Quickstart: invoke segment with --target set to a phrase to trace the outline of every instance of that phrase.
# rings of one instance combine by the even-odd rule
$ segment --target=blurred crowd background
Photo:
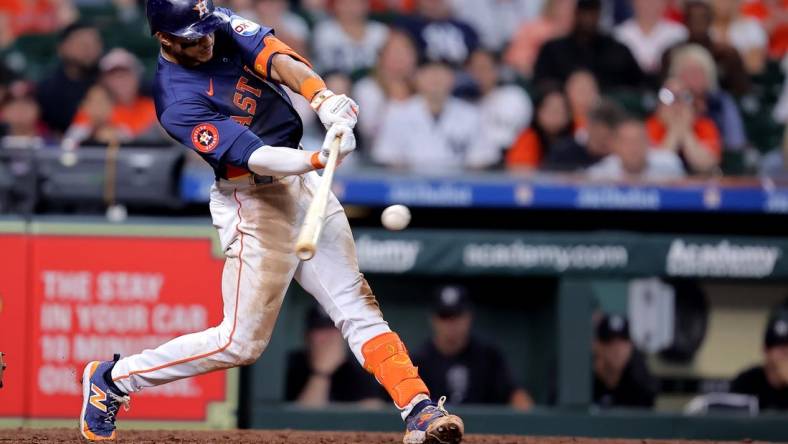
[[[360,105],[361,113],[357,132],[361,147],[354,163],[417,171],[499,170],[580,172],[599,179],[673,179],[691,175],[786,174],[788,83],[783,82],[788,65],[788,1],[778,0],[216,0],[216,4],[272,28],[283,41],[310,59],[334,91],[350,94]],[[132,145],[173,146],[157,124],[149,89],[159,51],[145,23],[144,0],[4,0],[0,5],[0,128],[5,144],[29,143],[31,137],[44,146],[106,145],[112,142]],[[305,146],[315,148],[323,131],[303,99],[293,95],[306,126]]]

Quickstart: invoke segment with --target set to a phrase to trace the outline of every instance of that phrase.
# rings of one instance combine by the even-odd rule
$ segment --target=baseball
[[[397,204],[387,207],[382,213],[381,220],[384,227],[390,230],[396,231],[405,229],[410,222],[411,218],[410,210],[406,206]]]

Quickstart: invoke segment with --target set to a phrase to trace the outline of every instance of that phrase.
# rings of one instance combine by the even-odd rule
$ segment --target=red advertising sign
[[[157,346],[179,335],[203,330],[219,323],[222,317],[221,276],[223,261],[212,256],[210,239],[87,237],[41,235],[32,237],[32,264],[31,277],[33,310],[31,318],[32,344],[30,415],[34,418],[77,418],[81,396],[80,377],[85,363],[92,360],[109,360],[114,353],[128,355]],[[216,372],[147,389],[132,395],[132,410],[121,413],[122,418],[168,420],[205,420],[207,403],[226,399],[226,372]]]
[[[28,310],[27,275],[28,260],[27,247],[28,238],[23,234],[16,235],[0,235],[0,269],[2,273],[0,277],[0,351],[6,354],[4,360],[8,366],[3,377],[4,387],[0,389],[0,417],[22,417],[25,413],[25,404],[30,398],[28,394],[30,345],[27,341],[29,328]]]

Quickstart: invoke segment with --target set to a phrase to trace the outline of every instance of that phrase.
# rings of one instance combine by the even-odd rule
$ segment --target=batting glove
[[[317,112],[319,118],[326,129],[330,128],[335,124],[341,124],[353,129],[357,123],[359,108],[355,101],[343,94],[338,95],[327,89],[317,94],[310,103],[311,107]]]
[[[356,140],[352,129],[348,125],[334,124],[328,131],[324,140],[321,150],[313,155],[312,162],[313,166],[317,169],[323,168],[327,163],[330,152],[331,146],[335,139],[339,136],[340,140],[338,159],[338,165],[348,155],[356,149]]]

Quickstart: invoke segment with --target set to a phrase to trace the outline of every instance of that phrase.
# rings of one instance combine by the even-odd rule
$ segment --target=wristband
[[[319,77],[309,77],[301,83],[299,88],[300,94],[308,100],[306,101],[312,102],[315,97],[322,91],[325,91],[327,88],[325,82]]]
[[[317,169],[321,169],[325,167],[325,165],[321,162],[319,157],[320,153],[320,151],[315,151],[310,157],[310,163],[313,168],[317,170]]]
[[[324,89],[316,94],[310,102],[310,106],[312,107],[314,111],[318,111],[321,105],[329,98],[335,95],[332,91],[328,89]]]

